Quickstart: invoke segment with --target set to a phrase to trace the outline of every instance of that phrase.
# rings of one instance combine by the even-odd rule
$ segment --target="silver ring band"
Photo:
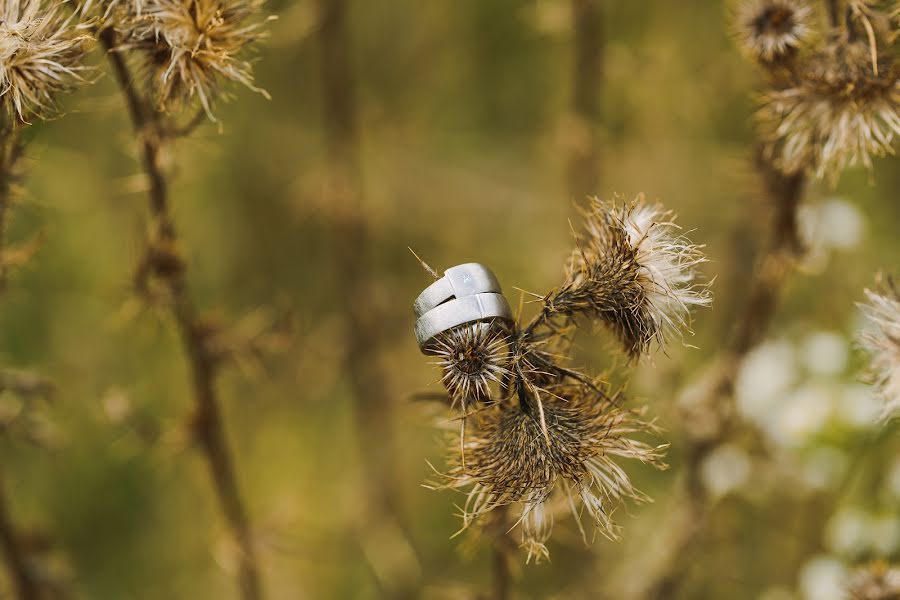
[[[445,276],[430,285],[419,295],[414,304],[415,316],[420,317],[449,300],[456,298],[457,299],[482,293],[501,293],[501,288],[498,280],[490,269],[478,263],[468,263],[452,267],[445,271]]]
[[[468,323],[493,319],[497,319],[513,322],[510,306],[504,296],[498,293],[480,293],[450,300],[433,308],[417,319],[415,326],[415,333],[417,341],[422,352],[426,354],[430,353],[429,345],[434,337],[457,326]]]

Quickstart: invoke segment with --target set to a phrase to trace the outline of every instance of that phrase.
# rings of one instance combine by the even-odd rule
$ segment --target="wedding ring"
[[[501,288],[499,282],[493,273],[486,266],[476,263],[465,263],[446,270],[444,276],[426,288],[415,301],[414,308],[416,316],[420,317],[449,300],[462,298],[482,293],[501,293]]]
[[[415,335],[421,351],[426,354],[432,353],[431,342],[438,335],[455,327],[469,323],[496,319],[512,323],[513,319],[510,307],[505,297],[501,294],[489,292],[475,294],[452,299],[442,303],[421,315],[417,320],[415,326]]]

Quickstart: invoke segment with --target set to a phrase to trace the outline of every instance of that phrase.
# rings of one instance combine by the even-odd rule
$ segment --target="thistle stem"
[[[215,361],[206,348],[204,330],[191,297],[185,270],[181,268],[166,273],[163,278],[171,298],[171,310],[186,356],[191,375],[195,410],[192,423],[192,429],[210,473],[217,498],[239,553],[239,581],[241,596],[244,600],[261,600],[263,596],[258,563],[246,508],[239,491],[233,457],[226,438],[215,381],[217,370]],[[166,176],[160,163],[160,155],[166,135],[160,116],[148,99],[144,98],[135,87],[131,72],[122,54],[118,51],[115,31],[110,27],[99,32],[99,39],[106,52],[116,80],[122,92],[140,149],[142,165],[149,182],[148,196],[151,215],[158,226],[161,241],[174,247],[178,245],[179,239],[170,205]]]
[[[0,143],[0,292],[5,288],[7,275],[7,262],[5,252],[5,239],[8,222],[8,216],[12,203],[12,191],[14,170],[24,150],[19,127],[4,124],[2,139]]]
[[[336,296],[344,301],[339,308],[345,319],[345,342],[344,369],[350,384],[360,443],[367,464],[365,486],[370,508],[374,513],[368,520],[386,520],[391,522],[401,544],[411,550],[412,546],[404,527],[396,474],[397,452],[394,443],[393,408],[383,370],[378,363],[380,340],[378,315],[367,300],[373,297],[374,282],[366,259],[371,253],[370,235],[365,214],[357,97],[349,27],[350,2],[346,0],[319,0],[317,35],[328,168],[324,190],[324,203],[331,211],[331,234],[336,273],[340,274]],[[404,564],[394,565],[393,573],[403,573],[404,577],[381,582],[385,596],[395,598],[416,596],[418,566],[403,558]],[[381,556],[385,561],[395,558]]]
[[[724,350],[727,357],[724,367],[718,374],[706,397],[699,401],[699,406],[710,407],[716,420],[715,434],[708,436],[689,436],[686,441],[685,478],[683,482],[683,514],[675,521],[678,528],[670,545],[666,563],[645,589],[644,598],[656,600],[677,597],[689,570],[692,550],[704,530],[712,503],[701,476],[701,467],[711,452],[740,426],[733,404],[735,381],[744,358],[764,339],[777,311],[780,296],[803,249],[798,230],[797,212],[804,192],[806,177],[803,173],[786,175],[777,170],[760,152],[757,157],[757,166],[775,211],[772,222],[770,245],[759,258],[751,282],[748,302],[734,334]]]

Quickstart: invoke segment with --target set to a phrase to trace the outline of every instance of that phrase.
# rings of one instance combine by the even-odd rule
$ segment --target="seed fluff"
[[[860,335],[861,344],[870,354],[870,376],[877,393],[883,401],[883,415],[886,419],[900,414],[900,296],[893,282],[889,281],[882,291],[865,290],[868,303],[859,305],[872,328]]]

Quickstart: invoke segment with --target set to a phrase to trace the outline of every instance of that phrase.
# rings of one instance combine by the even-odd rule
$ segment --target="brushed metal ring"
[[[480,263],[466,263],[446,269],[444,276],[427,287],[414,302],[415,316],[420,317],[447,301],[456,298],[460,298],[487,292],[498,293],[502,291],[498,280],[490,269]]]
[[[450,300],[439,305],[419,317],[415,324],[415,335],[421,351],[425,354],[434,353],[430,345],[434,337],[457,326],[474,322],[496,319],[512,323],[513,319],[510,307],[505,297],[498,293],[480,293]]]

